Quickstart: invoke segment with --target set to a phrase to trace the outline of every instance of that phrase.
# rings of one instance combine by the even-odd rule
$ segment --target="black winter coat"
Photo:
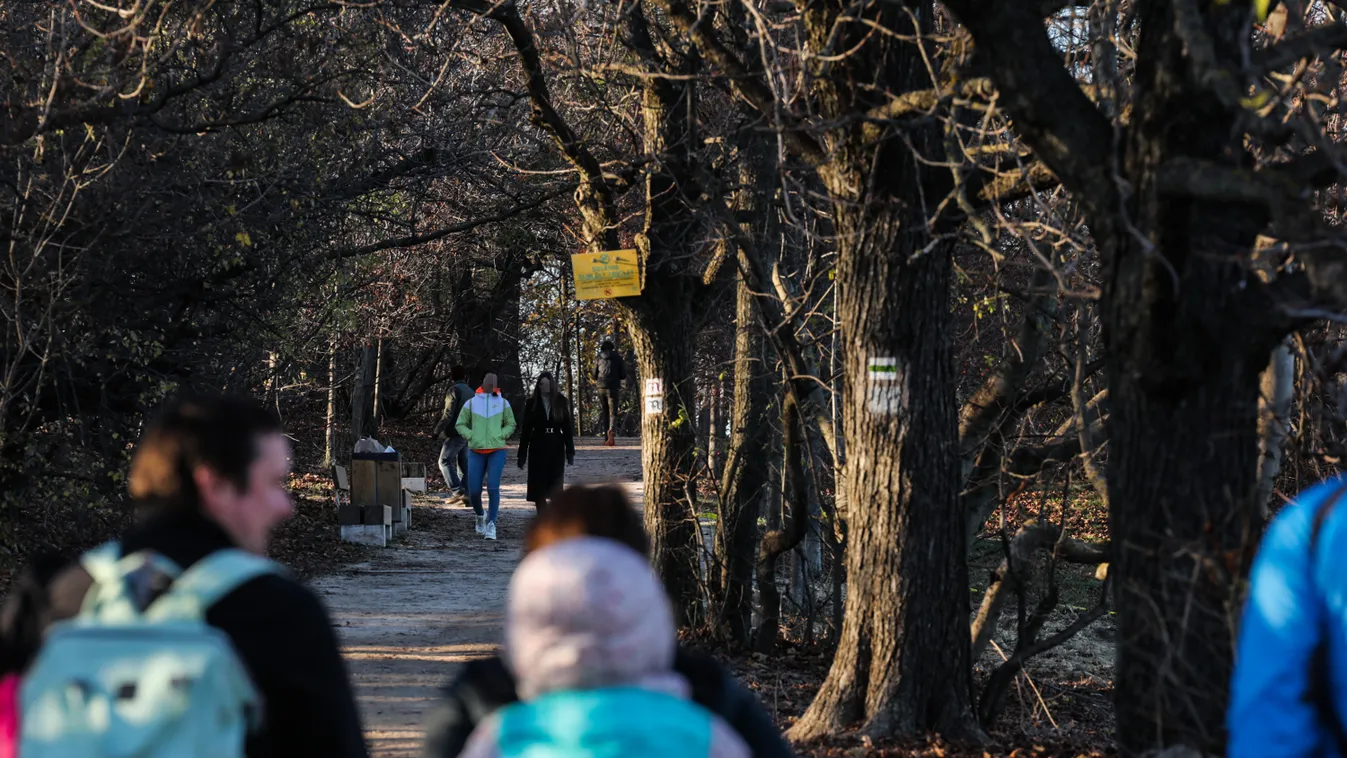
[[[549,414],[540,401],[531,398],[526,405],[523,420],[520,426],[519,459],[522,466],[526,461],[528,470],[526,500],[536,503],[547,497],[555,487],[563,482],[566,463],[573,460],[575,454],[572,417],[569,402],[564,395],[559,395]]]
[[[426,726],[425,758],[457,758],[477,725],[494,711],[518,701],[513,678],[500,657],[493,657],[466,663],[456,679],[445,688],[442,699],[430,713]],[[794,754],[777,727],[756,697],[710,657],[680,648],[675,656],[674,669],[690,683],[693,700],[728,723],[749,747],[753,758],[793,758]]]
[[[248,740],[244,750],[248,758],[365,758],[368,754],[353,691],[327,611],[313,592],[292,578],[265,574],[242,585],[207,610],[206,621],[228,635],[265,702],[263,731]],[[0,611],[0,675],[24,672],[35,657],[47,625],[75,616],[93,580],[80,566],[50,557],[38,562],[18,579]],[[121,542],[125,554],[147,549],[158,552],[185,569],[216,550],[233,546],[222,528],[195,513],[160,517],[132,531]]]

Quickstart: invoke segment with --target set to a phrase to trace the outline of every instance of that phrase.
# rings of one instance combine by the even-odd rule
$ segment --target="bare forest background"
[[[301,443],[299,466],[318,473],[365,435],[424,440],[441,409],[451,364],[500,372],[504,394],[520,407],[541,370],[554,373],[589,435],[598,430],[593,370],[601,339],[613,336],[630,362],[622,431],[642,439],[646,516],[658,566],[688,634],[736,659],[746,676],[798,676],[803,697],[782,709],[800,746],[972,745],[976,751],[1222,750],[1226,691],[1246,572],[1265,519],[1300,489],[1338,472],[1347,432],[1347,240],[1343,220],[1345,2],[1241,0],[795,0],[330,0],[0,0],[0,550],[10,571],[38,547],[84,546],[123,525],[125,464],[145,414],[176,390],[247,391],[274,404]],[[637,248],[646,282],[641,297],[577,303],[571,290],[571,253]],[[641,379],[663,379],[664,414],[642,413]]]

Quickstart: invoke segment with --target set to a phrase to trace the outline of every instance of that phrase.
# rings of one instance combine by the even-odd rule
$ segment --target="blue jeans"
[[[466,478],[468,469],[467,456],[467,439],[460,436],[444,440],[438,464],[447,485],[451,490],[457,490],[464,486],[463,478]],[[460,469],[463,473],[460,479]]]
[[[482,515],[482,492],[484,484],[489,496],[488,523],[496,523],[500,502],[500,488],[502,475],[507,459],[508,450],[502,449],[489,453],[468,452],[468,481],[469,497],[472,508],[477,515]]]

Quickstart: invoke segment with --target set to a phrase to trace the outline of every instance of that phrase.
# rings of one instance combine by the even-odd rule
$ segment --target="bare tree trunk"
[[[770,430],[767,419],[772,379],[763,367],[763,340],[751,291],[741,278],[737,287],[734,402],[731,435],[725,468],[717,540],[717,553],[721,568],[725,624],[729,638],[745,646],[749,643],[752,618],[752,586],[755,544],[758,532],[757,522],[768,481],[768,441]]]
[[[329,353],[327,404],[325,428],[325,442],[324,467],[331,468],[335,463],[335,453],[337,429],[336,415],[337,411],[336,371],[337,361],[337,342],[334,337],[330,342]]]
[[[707,461],[711,477],[717,481],[721,480],[723,457],[721,430],[724,425],[724,382],[717,377],[712,377],[709,389],[709,396],[707,442]]]
[[[574,319],[573,357],[575,369],[577,373],[578,384],[572,382],[572,397],[575,407],[574,419],[575,425],[574,433],[577,438],[584,438],[584,417],[586,404],[585,399],[586,395],[585,387],[588,383],[588,376],[586,372],[582,354],[583,344],[581,337],[579,312]],[[572,358],[568,357],[568,366]]]
[[[268,401],[272,404],[278,415],[280,414],[279,379],[279,357],[276,351],[268,351],[268,378],[267,387]]]
[[[779,635],[780,619],[780,594],[776,579],[778,559],[800,543],[807,525],[809,489],[806,482],[807,474],[804,467],[804,456],[810,454],[797,403],[792,393],[786,393],[782,408],[783,448],[785,456],[784,472],[788,483],[786,488],[790,505],[781,530],[774,530],[764,535],[757,564],[757,580],[760,599],[761,619],[754,636],[754,647],[757,652],[772,653],[775,649]]]
[[[1295,359],[1289,337],[1273,351],[1270,363],[1261,376],[1258,426],[1259,450],[1257,504],[1260,510],[1259,515],[1260,520],[1267,520],[1277,478],[1281,470],[1285,444],[1289,431],[1291,407],[1294,394],[1294,375]]]
[[[373,423],[371,429],[371,434],[377,434],[385,415],[386,391],[385,383],[386,365],[386,340],[382,337],[377,340],[377,352],[374,383],[373,388]]]
[[[572,352],[572,342],[579,335],[574,335],[571,319],[566,316],[570,309],[569,274],[569,266],[563,266],[561,273],[561,294],[562,334],[560,354],[564,367],[567,396],[573,405],[573,432],[578,438],[583,436],[580,426],[579,418],[582,414],[580,400],[576,392],[575,381],[575,369]]]
[[[355,440],[372,435],[374,429],[372,413],[378,349],[372,344],[366,344],[361,350],[360,373],[358,384],[352,395],[352,432]]]

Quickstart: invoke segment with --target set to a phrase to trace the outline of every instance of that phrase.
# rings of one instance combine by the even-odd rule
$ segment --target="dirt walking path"
[[[472,510],[458,503],[446,503],[437,495],[418,499],[408,536],[386,549],[370,549],[368,560],[312,583],[332,612],[356,686],[372,755],[381,758],[420,756],[423,720],[440,688],[463,662],[492,654],[499,644],[506,586],[519,557],[521,535],[534,507],[525,501],[525,473],[517,468],[513,449],[503,478],[498,540],[490,543],[475,534]],[[641,503],[639,440],[619,440],[618,448],[603,448],[596,439],[577,441],[576,465],[567,471],[567,483],[623,481],[636,503]]]

